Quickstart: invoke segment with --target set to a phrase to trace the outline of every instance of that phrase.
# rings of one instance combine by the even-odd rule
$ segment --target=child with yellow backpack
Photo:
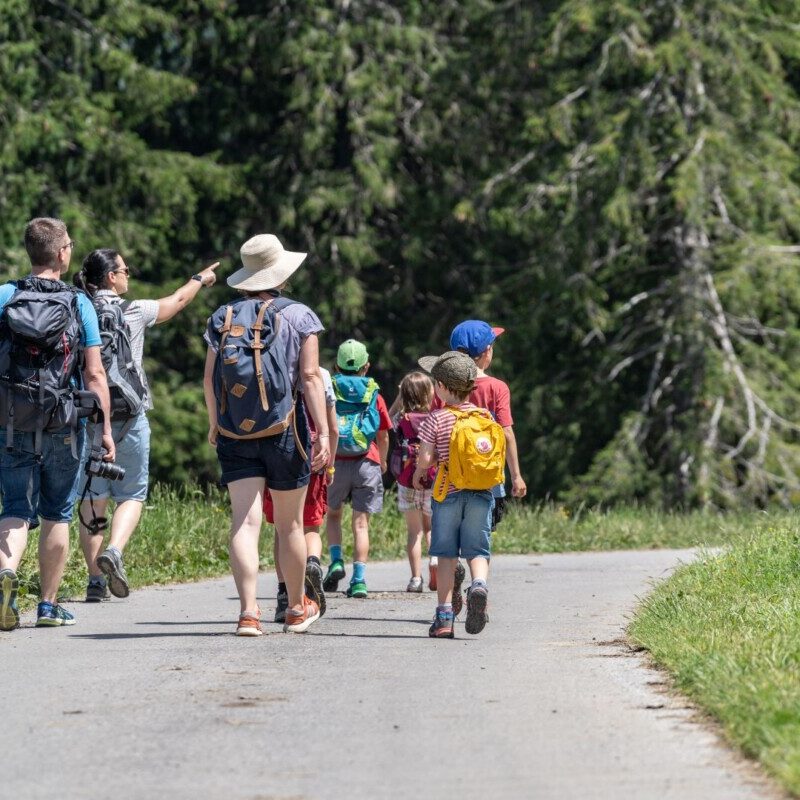
[[[417,363],[433,377],[436,394],[445,406],[432,412],[419,428],[420,446],[413,481],[414,488],[421,489],[428,469],[438,463],[438,470],[433,492],[430,554],[439,558],[437,610],[428,634],[434,638],[454,638],[453,594],[455,565],[460,556],[467,559],[473,581],[467,592],[466,633],[478,634],[488,622],[488,597],[487,580],[490,556],[490,535],[493,501],[491,488],[502,481],[505,461],[505,438],[503,430],[487,411],[467,401],[477,379],[477,368],[474,360],[464,353],[449,351],[438,357],[424,357]]]

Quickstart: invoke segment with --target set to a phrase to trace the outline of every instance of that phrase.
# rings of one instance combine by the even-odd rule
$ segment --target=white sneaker
[[[409,583],[408,583],[406,591],[413,593],[422,593],[423,589],[423,581],[421,577],[412,577]]]

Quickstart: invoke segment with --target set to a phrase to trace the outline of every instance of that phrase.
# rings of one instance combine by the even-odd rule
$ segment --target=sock
[[[353,562],[353,571],[352,582],[363,582],[365,577],[365,570],[366,564],[363,562],[359,562],[355,561],[357,562]]]
[[[480,588],[487,589],[487,585],[485,580],[479,578],[473,580],[471,584],[472,589]]]
[[[282,594],[280,593],[286,594],[287,592],[286,582],[279,582],[278,585],[278,594]]]
[[[437,615],[446,615],[453,616],[453,607],[451,602],[446,604],[437,605]]]
[[[342,550],[341,545],[331,545],[329,548],[331,559],[333,561],[342,561]]]
[[[309,556],[307,559],[307,563],[314,563],[319,566],[322,564],[320,564],[320,560],[318,557],[314,556]]]
[[[434,556],[430,556],[429,562],[430,566],[438,566],[438,557]]]

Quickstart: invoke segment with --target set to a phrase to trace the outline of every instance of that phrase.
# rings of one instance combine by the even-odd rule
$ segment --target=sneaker
[[[300,633],[306,631],[320,616],[320,612],[319,608],[315,602],[304,595],[303,600],[303,611],[299,613],[291,609],[287,609],[286,616],[286,621],[283,628],[284,632]]]
[[[488,593],[486,588],[481,585],[475,588],[471,587],[467,590],[467,613],[465,625],[466,632],[470,634],[477,634],[481,632],[488,621],[488,615],[486,612],[488,601]]]
[[[74,625],[76,621],[73,615],[58,604],[53,604],[47,601],[43,601],[38,604],[36,627],[48,627],[67,626]]]
[[[466,576],[465,568],[459,559],[455,568],[454,579],[454,585],[452,597],[453,612],[455,617],[459,615],[463,607],[463,599],[461,586]]]
[[[236,631],[237,636],[255,637],[263,635],[260,623],[260,609],[257,609],[256,613],[246,612],[240,614]]]
[[[346,593],[347,597],[354,598],[363,599],[368,596],[367,587],[365,581],[358,581],[350,584]]]
[[[100,554],[96,560],[96,564],[107,577],[108,582],[111,594],[119,598],[124,598],[128,596],[130,592],[127,576],[123,564],[122,556],[115,549],[107,548]]]
[[[107,582],[92,581],[90,580],[87,585],[85,602],[90,603],[105,601],[110,599],[111,595]]]
[[[412,577],[407,586],[406,591],[410,593],[421,593],[423,590],[423,581],[421,577]]]
[[[8,568],[0,570],[0,630],[7,631],[11,631],[19,626],[19,614],[17,606],[17,596],[19,588],[19,579],[14,571]]]
[[[285,615],[289,604],[288,601],[288,592],[284,591],[278,591],[276,599],[277,603],[274,616],[274,622],[279,623],[285,622]]]
[[[321,565],[313,561],[309,561],[306,565],[305,576],[305,594],[319,606],[319,617],[323,616],[326,611],[326,600],[323,585],[323,573]]]
[[[429,581],[428,586],[431,591],[436,591],[438,586],[437,578],[438,576],[438,565],[429,565]]]
[[[441,612],[437,610],[434,620],[429,629],[429,637],[434,638],[454,638],[454,615],[447,612]]]
[[[323,588],[325,592],[334,592],[337,590],[339,581],[346,577],[346,571],[342,560],[336,560],[331,563],[329,567],[323,583]]]

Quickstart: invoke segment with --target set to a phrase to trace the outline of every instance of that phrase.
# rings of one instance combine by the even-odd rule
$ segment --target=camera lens
[[[124,478],[125,474],[125,468],[110,462],[101,462],[101,466],[98,470],[98,476],[112,480],[120,480]]]

